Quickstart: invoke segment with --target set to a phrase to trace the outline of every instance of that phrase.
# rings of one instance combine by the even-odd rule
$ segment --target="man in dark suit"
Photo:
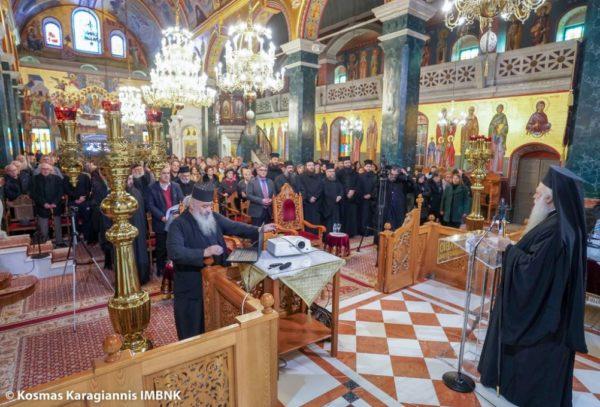
[[[167,258],[166,248],[167,232],[165,226],[167,222],[166,213],[168,209],[175,205],[180,204],[184,197],[180,187],[176,182],[171,182],[171,166],[165,165],[161,171],[159,180],[151,185],[148,190],[147,201],[148,208],[152,217],[152,227],[156,237],[156,265],[157,275],[161,276],[164,270]]]
[[[169,257],[174,263],[175,268],[174,289],[174,310],[177,333],[180,340],[204,333],[204,325],[202,273],[205,258],[213,258],[215,264],[224,266],[226,246],[222,235],[230,235],[257,240],[259,228],[242,223],[233,221],[213,211],[213,190],[196,186],[192,193],[189,208],[170,225],[167,243]],[[265,232],[272,232],[275,228],[273,224],[262,227]]]
[[[272,215],[272,198],[274,194],[275,188],[273,181],[267,177],[267,167],[262,164],[257,167],[257,176],[248,184],[247,191],[247,197],[250,201],[248,213],[252,220],[253,225],[258,226],[269,221]]]
[[[47,163],[40,164],[40,173],[34,176],[32,182],[30,195],[34,203],[34,208],[37,219],[37,225],[42,241],[48,240],[49,232],[49,219],[52,215],[54,226],[54,241],[56,246],[64,246],[61,227],[61,215],[65,209],[62,201],[63,193],[63,182],[61,178],[53,174],[53,166]]]
[[[4,182],[5,180],[4,189],[4,196],[8,201],[12,201],[18,198],[23,192],[22,185],[19,179],[19,175],[17,167],[13,164],[9,164],[5,169]]]

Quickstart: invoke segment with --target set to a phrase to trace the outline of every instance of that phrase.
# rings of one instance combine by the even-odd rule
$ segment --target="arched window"
[[[111,55],[115,57],[121,58],[125,58],[126,54],[126,43],[124,33],[118,30],[116,30],[111,32],[110,39],[110,45]]]
[[[102,54],[101,35],[101,31],[98,17],[92,10],[84,8],[76,8],[72,14],[72,32],[74,49],[81,52],[96,54]]]
[[[62,29],[60,23],[54,18],[49,17],[43,20],[43,32],[45,45],[48,47],[57,48],[62,48],[63,44],[62,39]]]
[[[345,83],[347,80],[347,71],[345,66],[339,66],[335,68],[334,75],[334,83],[336,84],[341,83]]]
[[[471,59],[477,57],[479,54],[479,41],[475,36],[471,35],[465,35],[456,41],[453,47],[452,57],[452,61],[457,61]]]
[[[557,30],[557,42],[583,38],[585,27],[586,6],[581,6],[573,9],[564,14],[562,18],[560,19]]]

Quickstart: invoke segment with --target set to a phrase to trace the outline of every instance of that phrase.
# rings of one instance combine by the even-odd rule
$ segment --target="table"
[[[278,353],[281,355],[299,349],[309,344],[331,338],[331,356],[337,356],[338,340],[339,292],[340,275],[339,271],[346,261],[319,249],[304,255],[276,258],[265,251],[261,254],[259,261],[253,264],[239,264],[242,282],[249,293],[258,283],[264,280],[264,291],[272,294],[274,298],[274,307],[280,314],[279,322]],[[329,328],[311,316],[301,312],[288,315],[281,308],[279,284],[284,284],[300,297],[309,308],[331,279],[333,279],[332,302],[332,327]],[[292,266],[283,271],[269,269],[269,265],[275,263],[293,262]]]
[[[331,232],[326,235],[325,244],[325,248],[328,252],[333,253],[337,256],[346,257],[350,255],[350,241],[349,236],[345,233],[341,233]]]

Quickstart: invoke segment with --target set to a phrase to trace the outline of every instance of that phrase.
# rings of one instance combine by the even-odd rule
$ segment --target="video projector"
[[[299,255],[311,252],[313,249],[309,240],[303,237],[297,236],[287,236],[283,237],[273,238],[267,241],[267,250],[273,257],[281,257]]]

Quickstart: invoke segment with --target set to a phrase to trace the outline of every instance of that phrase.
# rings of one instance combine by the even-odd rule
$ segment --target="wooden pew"
[[[62,400],[40,402],[35,404],[45,406],[88,406],[92,402],[67,400],[67,391],[78,393],[123,393],[136,395],[138,400],[124,401],[102,401],[101,406],[149,406],[168,405],[191,406],[225,405],[232,406],[275,406],[277,402],[277,348],[278,314],[272,309],[273,299],[270,294],[263,295],[260,301],[248,296],[227,277],[227,269],[220,267],[208,267],[203,272],[209,292],[205,297],[205,308],[210,317],[207,321],[208,332],[202,335],[137,354],[126,351],[118,351],[121,345],[120,338],[115,335],[109,336],[103,345],[107,356],[93,361],[93,368],[31,389],[26,389],[28,393],[62,394]],[[181,401],[172,402],[146,401],[139,399],[142,391],[180,390]],[[31,405],[31,401],[7,401],[5,397],[0,399],[0,404],[26,406]],[[244,315],[239,311],[244,303]]]

